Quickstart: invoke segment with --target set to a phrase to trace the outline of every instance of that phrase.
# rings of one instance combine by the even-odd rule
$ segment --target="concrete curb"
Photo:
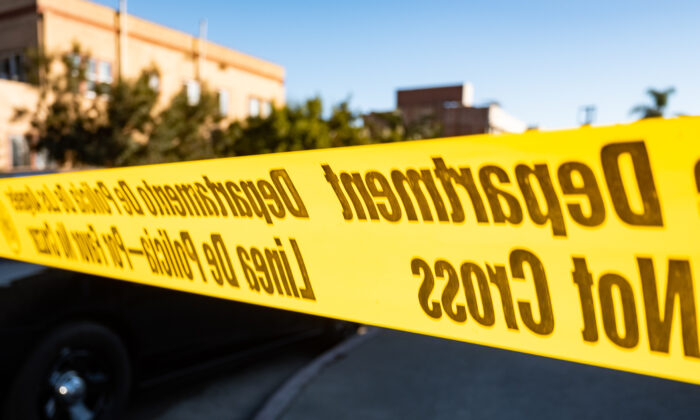
[[[325,368],[359,345],[372,338],[378,334],[381,329],[374,327],[369,327],[363,326],[358,329],[358,333],[340,343],[324,353],[313,361],[300,370],[276,390],[274,394],[267,399],[263,406],[253,418],[253,420],[274,420],[279,419],[296,397],[303,389],[310,382]]]

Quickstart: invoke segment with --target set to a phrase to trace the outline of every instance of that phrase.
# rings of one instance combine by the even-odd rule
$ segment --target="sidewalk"
[[[280,418],[287,420],[327,419],[427,419],[484,418],[507,419],[535,418],[539,419],[586,418],[595,419],[650,418],[697,419],[700,415],[700,386],[595,367],[447,340],[388,330],[381,330],[323,368],[305,386],[301,386]]]

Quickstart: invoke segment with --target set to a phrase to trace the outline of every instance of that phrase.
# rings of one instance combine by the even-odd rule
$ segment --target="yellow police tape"
[[[700,347],[698,339],[698,284],[700,262],[698,193],[700,184],[700,117],[669,120],[649,120],[628,125],[515,135],[484,135],[415,142],[72,173],[0,181],[0,256],[185,291],[394,328],[700,384]]]

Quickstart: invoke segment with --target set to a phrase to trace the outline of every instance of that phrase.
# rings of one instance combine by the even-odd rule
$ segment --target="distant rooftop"
[[[474,90],[471,83],[463,83],[463,84],[443,86],[403,89],[397,90],[397,108],[403,108],[415,106],[438,105],[453,103],[457,106],[471,107],[473,104],[473,94]]]

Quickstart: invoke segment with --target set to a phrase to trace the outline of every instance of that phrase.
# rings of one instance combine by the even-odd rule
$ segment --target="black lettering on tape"
[[[572,273],[574,282],[578,287],[584,326],[582,332],[583,340],[590,342],[594,342],[598,341],[598,332],[592,288],[593,286],[593,278],[588,269],[586,260],[582,257],[573,257],[574,269]]]
[[[267,204],[267,208],[268,208],[271,214],[280,219],[284,218],[285,214],[285,208],[283,203],[273,186],[268,182],[264,180],[257,180],[257,186],[261,195],[265,200],[271,200],[272,202]]]
[[[539,311],[539,321],[534,320],[531,302],[525,301],[518,301],[518,306],[523,323],[533,332],[540,335],[548,335],[552,333],[554,328],[554,319],[549,291],[544,267],[542,263],[536,255],[529,251],[524,249],[515,249],[510,254],[510,262],[511,274],[514,279],[520,279],[525,280],[525,276],[524,265],[527,264],[530,268],[535,289]]]
[[[135,194],[131,190],[128,184],[123,180],[119,180],[118,183],[119,188],[115,188],[115,193],[122,203],[128,210],[124,210],[130,215],[133,213],[140,215],[145,214]]]
[[[289,213],[298,218],[308,218],[309,215],[305,206],[299,194],[286,170],[282,169],[270,170],[270,176],[274,185],[286,206]]]
[[[375,220],[379,219],[378,213],[371,195],[365,186],[360,174],[356,172],[351,174],[344,172],[340,174],[340,181],[355,210],[358,220],[367,220],[367,216],[364,209],[366,208],[370,219]]]
[[[238,288],[239,284],[236,277],[231,259],[222,237],[220,233],[212,233],[211,236],[212,244],[215,251],[218,263],[221,268],[221,272],[224,277],[230,286]]]
[[[401,219],[402,213],[401,208],[388,180],[378,171],[368,171],[365,175],[365,181],[369,191],[375,199],[386,199],[387,203],[379,202],[377,205],[377,209],[382,216],[382,217],[391,222],[397,222]]]
[[[606,180],[615,210],[622,221],[631,225],[640,226],[663,226],[663,221],[660,203],[654,180],[646,147],[643,141],[615,143],[604,146],[601,150],[601,160]],[[633,188],[624,185],[620,169],[619,160],[623,153],[631,157],[637,186],[643,206],[642,213],[635,213],[632,209],[629,202],[629,194]]]
[[[506,191],[496,187],[493,183],[493,176],[494,174],[500,183],[510,184],[510,180],[507,174],[502,168],[492,165],[488,165],[481,168],[479,172],[480,181],[490,206],[494,223],[501,224],[508,223],[516,225],[522,223],[523,219],[522,209],[516,197]],[[502,204],[506,203],[508,210],[507,216],[504,210]]]
[[[490,282],[496,285],[501,297],[501,301],[504,313],[504,318],[509,329],[517,330],[519,329],[517,324],[510,285],[505,266],[501,265],[495,265],[493,266],[486,264],[487,271]]]
[[[195,245],[190,235],[187,231],[181,231],[180,235],[184,250],[188,258],[192,261],[196,263],[201,276],[202,282],[207,282],[207,281],[202,264],[199,259],[198,253],[197,253]]]
[[[627,280],[620,275],[612,273],[608,273],[601,276],[598,284],[598,288],[604,329],[609,339],[618,346],[625,348],[632,348],[638,345],[639,339],[639,332],[634,295],[631,286]],[[616,310],[612,294],[612,287],[617,287],[621,297],[621,308],[624,325],[624,333],[620,333],[616,320]]]
[[[294,238],[290,238],[290,243],[293,249],[302,277],[304,283],[304,287],[299,289],[300,294],[303,299],[311,300],[315,301],[316,299],[315,294],[312,287],[307,269],[304,260],[297,242]]]
[[[227,213],[226,207],[220,197],[220,195],[226,199],[229,206],[232,206],[231,200],[226,193],[226,189],[221,182],[212,182],[206,175],[202,175],[203,180],[204,180],[207,187],[211,192],[213,194],[214,198],[218,204],[222,216],[227,216],[228,212]]]
[[[650,349],[657,352],[668,353],[674,313],[676,296],[680,307],[680,317],[684,355],[691,357],[700,358],[700,349],[698,343],[698,334],[697,315],[691,270],[689,261],[670,259],[668,265],[668,273],[665,298],[662,305],[664,310],[660,313],[659,300],[653,262],[650,258],[637,258],[637,260],[641,279]]]
[[[353,220],[353,212],[351,207],[346,198],[340,185],[339,179],[327,163],[321,166],[323,168],[326,180],[329,182],[341,205],[341,209],[344,220]]]
[[[284,272],[286,275],[282,278],[286,280],[285,284],[289,284],[293,294],[296,297],[300,297],[298,289],[294,280],[289,262],[286,253],[283,248],[281,240],[278,238],[274,238],[275,243],[278,247],[278,251],[281,260],[284,266]]]
[[[253,212],[256,216],[265,220],[267,224],[272,224],[272,221],[269,210],[260,193],[256,187],[256,184],[252,181],[244,181],[240,183],[241,189],[246,196]]]
[[[262,274],[262,276],[258,275],[257,279],[262,288],[266,293],[270,294],[274,294],[274,286],[270,277],[265,261],[264,256],[257,248],[253,247],[250,251],[251,258],[255,269],[258,273]]]
[[[445,279],[446,281],[441,298],[441,302],[445,313],[455,322],[462,323],[466,321],[467,319],[465,306],[461,304],[454,305],[454,300],[459,292],[460,286],[459,277],[456,271],[449,262],[442,260],[437,260],[435,263],[435,277]]]
[[[248,202],[238,193],[241,193],[240,187],[230,180],[225,183],[226,189],[233,201],[234,207],[229,204],[232,214],[232,215],[236,216],[240,215],[240,217],[252,217],[252,211]]]
[[[108,188],[104,183],[103,181],[98,181],[96,184],[99,189],[100,194],[104,196],[105,199],[110,201],[120,216],[122,213],[117,201],[114,197],[110,192]]]
[[[250,265],[251,261],[250,257],[247,251],[242,246],[238,246],[236,249],[239,260],[243,271],[249,286],[250,290],[257,291],[259,292],[261,288],[256,273]]]
[[[427,169],[423,169],[419,172],[413,169],[408,169],[405,174],[398,170],[392,170],[391,175],[392,181],[403,204],[408,221],[417,221],[417,215],[411,198],[407,191],[405,184],[407,183],[413,195],[420,210],[423,221],[430,222],[434,220],[431,209],[421,186],[421,183],[427,191],[431,198],[439,221],[444,222],[449,222],[445,205],[438,191],[431,172]]]
[[[492,326],[495,322],[495,315],[490,291],[486,276],[482,269],[476,264],[470,262],[464,262],[461,266],[460,270],[467,304],[471,316],[480,324],[486,326]],[[479,292],[483,314],[480,313],[475,290],[473,279],[476,279],[476,283],[478,284]]]
[[[442,310],[439,302],[435,301],[429,301],[432,292],[434,288],[435,283],[432,271],[430,265],[421,258],[416,257],[411,260],[411,269],[413,274],[417,276],[423,276],[418,291],[418,300],[421,307],[426,314],[432,318],[437,319],[441,318],[442,314]]]
[[[605,219],[605,208],[601,192],[596,181],[595,175],[591,169],[583,163],[577,162],[568,162],[561,165],[558,170],[558,178],[563,194],[568,195],[572,195],[577,194],[586,196],[590,214],[586,215],[583,210],[581,204],[575,203],[568,203],[567,208],[572,219],[582,226],[593,227],[601,225]],[[576,173],[581,179],[581,185],[575,185],[573,177]]]
[[[555,190],[546,164],[537,164],[532,168],[526,165],[516,165],[515,172],[518,183],[524,198],[525,204],[531,219],[536,224],[543,225],[549,222],[554,236],[566,236],[566,229],[559,199]],[[545,198],[546,204],[546,212],[543,211],[541,205],[538,201],[532,183],[533,179],[537,180],[539,187]]]
[[[292,294],[290,287],[278,250],[273,250],[266,248],[265,251],[265,258],[272,278],[276,287],[277,293],[281,295],[291,296]],[[298,291],[297,296],[298,298]]]
[[[221,273],[221,268],[218,263],[218,261],[211,246],[207,243],[203,241],[202,246],[206,260],[210,266],[210,272],[213,278],[218,285],[223,285],[223,279]]]
[[[459,223],[466,221],[462,205],[458,195],[452,186],[452,182],[463,187],[471,200],[476,219],[478,223],[488,223],[489,221],[485,206],[478,190],[471,171],[469,167],[460,167],[458,173],[456,169],[447,167],[443,159],[439,157],[433,157],[434,169],[435,174],[440,180],[452,206],[452,222]]]

